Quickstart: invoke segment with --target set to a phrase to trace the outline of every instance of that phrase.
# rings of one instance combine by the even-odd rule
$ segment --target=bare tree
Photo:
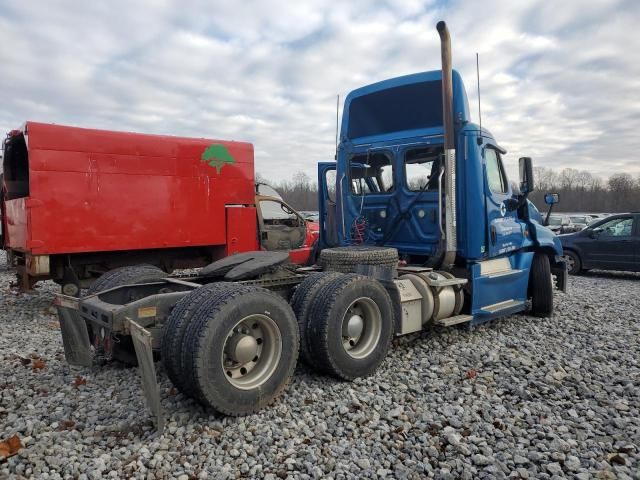
[[[616,173],[611,176],[608,181],[609,191],[613,194],[612,199],[613,203],[612,207],[616,210],[628,210],[637,209],[637,205],[632,198],[637,197],[636,186],[632,176],[627,173]]]
[[[586,171],[578,171],[575,177],[575,183],[577,188],[582,191],[585,191],[593,181],[593,177],[590,172]]]
[[[562,170],[560,175],[561,185],[563,188],[571,190],[574,186],[577,180],[578,174],[579,173],[576,169],[570,168],[566,168]]]

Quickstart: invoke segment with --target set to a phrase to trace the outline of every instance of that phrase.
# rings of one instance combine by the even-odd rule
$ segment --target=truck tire
[[[87,291],[87,295],[95,294],[105,290],[125,285],[151,282],[164,279],[168,274],[157,267],[151,265],[143,264],[118,268],[107,272],[103,274],[91,285]],[[113,345],[113,358],[125,364],[132,365],[138,364],[133,342],[130,336],[122,336],[119,341]],[[94,337],[92,328],[90,322],[87,322],[87,329],[89,336],[90,342],[93,343]]]
[[[357,265],[370,265],[386,267],[396,267],[398,263],[398,253],[396,249],[384,247],[362,246],[355,246],[353,247],[340,247],[325,249],[320,252],[318,264],[326,270],[347,273],[354,272]]]
[[[575,275],[579,274],[581,272],[582,268],[581,260],[577,253],[573,251],[569,250],[565,250],[564,253],[563,258],[567,264],[567,268],[568,274]]]
[[[541,253],[536,253],[533,258],[530,275],[529,284],[529,294],[532,303],[531,308],[531,313],[538,317],[550,317],[553,312],[553,280],[551,274],[549,257],[545,254]]]
[[[207,311],[213,305],[217,304],[222,298],[226,298],[228,294],[239,295],[247,294],[251,291],[249,287],[231,283],[216,282],[209,287],[209,295],[200,298],[191,311],[191,315],[186,320],[180,344],[175,346],[173,352],[175,359],[177,372],[180,377],[180,381],[175,385],[186,395],[196,399],[202,403],[204,402],[197,389],[194,371],[190,367],[193,360],[193,351],[189,350],[192,346],[192,341],[186,339],[194,334],[192,333],[198,330],[202,321],[202,317],[201,310]]]
[[[193,382],[194,398],[205,406],[227,415],[236,416],[254,413],[270,404],[284,391],[293,376],[299,349],[299,338],[296,318],[291,308],[283,298],[261,287],[238,287],[224,291],[212,301],[206,301],[194,314],[183,340],[183,373],[188,373]]]
[[[87,295],[91,295],[109,289],[124,285],[151,282],[163,279],[167,277],[167,273],[155,266],[146,264],[132,266],[122,267],[111,270],[103,274],[91,285],[87,291]]]
[[[300,352],[303,359],[307,364],[312,365],[312,360],[310,354],[310,348],[308,344],[308,337],[307,333],[309,312],[309,308],[318,292],[326,283],[342,275],[337,272],[323,272],[310,275],[301,282],[296,289],[291,299],[291,306],[296,316],[298,322],[300,339]]]
[[[379,281],[365,276],[356,274],[347,274],[327,282],[316,295],[310,308],[307,334],[313,366],[322,372],[347,380],[363,377],[373,374],[380,365],[388,353],[393,332],[393,306],[389,294]]]
[[[181,392],[188,393],[190,389],[182,370],[182,344],[186,330],[194,314],[206,300],[227,291],[236,285],[229,283],[219,282],[202,286],[191,292],[179,300],[171,311],[164,328],[161,345],[161,359],[170,380]]]

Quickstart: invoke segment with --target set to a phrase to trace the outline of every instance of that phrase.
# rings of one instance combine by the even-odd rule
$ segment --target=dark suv
[[[623,214],[616,214],[590,224],[587,228],[578,232],[559,236],[564,252],[564,257],[570,274],[578,274],[581,270],[596,269],[631,271],[640,271],[640,213],[625,213]]]

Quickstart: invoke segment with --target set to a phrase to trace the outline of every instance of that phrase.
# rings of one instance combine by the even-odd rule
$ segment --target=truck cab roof
[[[345,101],[341,132],[341,141],[349,141],[355,143],[365,143],[428,135],[442,135],[444,131],[442,117],[442,97],[441,93],[442,77],[441,71],[437,70],[392,78],[356,89],[349,94]],[[461,78],[458,72],[453,70],[454,117],[457,124],[466,124],[470,119],[467,95]]]

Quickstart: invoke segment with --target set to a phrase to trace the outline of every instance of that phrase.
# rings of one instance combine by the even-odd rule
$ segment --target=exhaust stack
[[[444,223],[444,237],[441,241],[441,249],[445,252],[442,264],[443,268],[448,270],[454,265],[457,249],[456,216],[456,170],[455,141],[453,109],[452,66],[451,43],[449,32],[445,22],[441,21],[437,23],[437,28],[441,41],[442,83],[443,121],[444,133],[445,169],[444,207],[443,216],[440,221]]]

